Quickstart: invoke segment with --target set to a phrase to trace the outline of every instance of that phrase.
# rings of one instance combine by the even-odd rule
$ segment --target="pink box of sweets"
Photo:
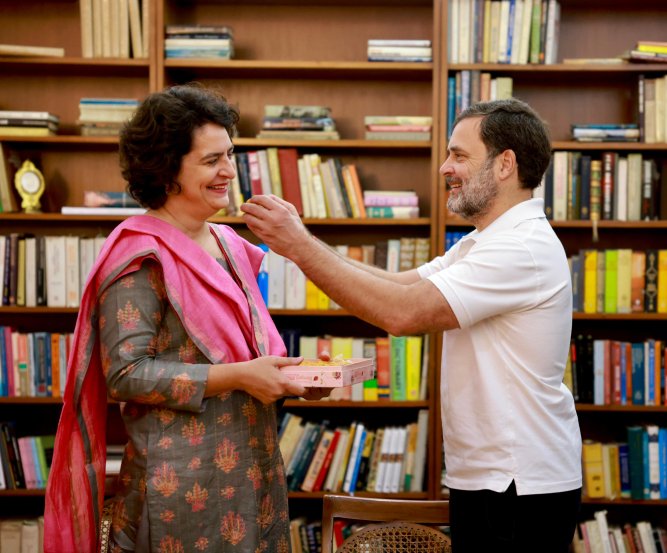
[[[339,387],[350,386],[371,379],[375,377],[375,369],[374,358],[352,358],[343,360],[322,361],[317,359],[306,359],[298,365],[289,365],[281,368],[282,372],[287,375],[290,380],[294,380],[307,387]]]

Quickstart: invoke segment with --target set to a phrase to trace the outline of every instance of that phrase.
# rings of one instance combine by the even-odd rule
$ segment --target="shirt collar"
[[[500,232],[512,229],[522,222],[529,219],[545,219],[546,217],[544,210],[544,200],[541,198],[532,198],[519,203],[507,210],[497,218],[487,227],[483,231],[479,232],[476,230],[470,233],[469,236],[479,242]]]

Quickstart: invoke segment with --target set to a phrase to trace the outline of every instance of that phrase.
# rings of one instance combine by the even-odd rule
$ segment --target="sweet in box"
[[[328,362],[310,359],[304,360],[300,365],[289,365],[281,368],[282,372],[287,375],[290,380],[294,380],[307,387],[342,387],[351,385],[375,378],[375,369],[374,358],[352,358],[344,360],[336,360]]]

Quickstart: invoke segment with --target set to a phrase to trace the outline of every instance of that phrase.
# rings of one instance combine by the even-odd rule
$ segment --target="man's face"
[[[458,214],[467,219],[473,219],[488,212],[493,201],[498,196],[498,186],[494,172],[495,159],[489,159],[487,150],[479,135],[480,117],[465,119],[458,123],[453,132],[448,147],[448,157],[441,167],[439,172],[445,176],[449,194],[447,205],[450,211]]]

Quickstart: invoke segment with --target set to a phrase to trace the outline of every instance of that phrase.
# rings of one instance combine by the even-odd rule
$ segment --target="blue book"
[[[619,353],[620,351],[620,401],[621,405],[625,405],[628,403],[627,392],[627,363],[626,342],[620,342]]]
[[[644,436],[645,432],[643,426],[629,426],[627,430],[629,454],[630,476],[630,491],[632,499],[640,500],[644,500],[644,477],[645,473],[644,444]]]
[[[453,128],[453,123],[455,119],[456,115],[456,78],[453,76],[448,77],[448,84],[447,111],[448,115],[447,126],[447,137],[450,139]]]
[[[645,405],[655,405],[655,339],[649,339],[644,344],[645,353],[644,354],[645,365],[644,369],[645,373],[645,382],[647,383],[647,387],[645,401]]]
[[[620,485],[620,495],[624,498],[631,498],[631,492],[630,469],[629,448],[627,443],[618,443],[619,461]]]
[[[356,485],[359,474],[359,470],[366,439],[367,433],[365,426],[359,422],[355,436],[354,442],[349,461],[351,470],[348,478],[347,473],[342,491],[350,493],[356,491]]]
[[[632,353],[632,405],[645,405],[644,388],[644,343],[632,343],[631,349]]]

